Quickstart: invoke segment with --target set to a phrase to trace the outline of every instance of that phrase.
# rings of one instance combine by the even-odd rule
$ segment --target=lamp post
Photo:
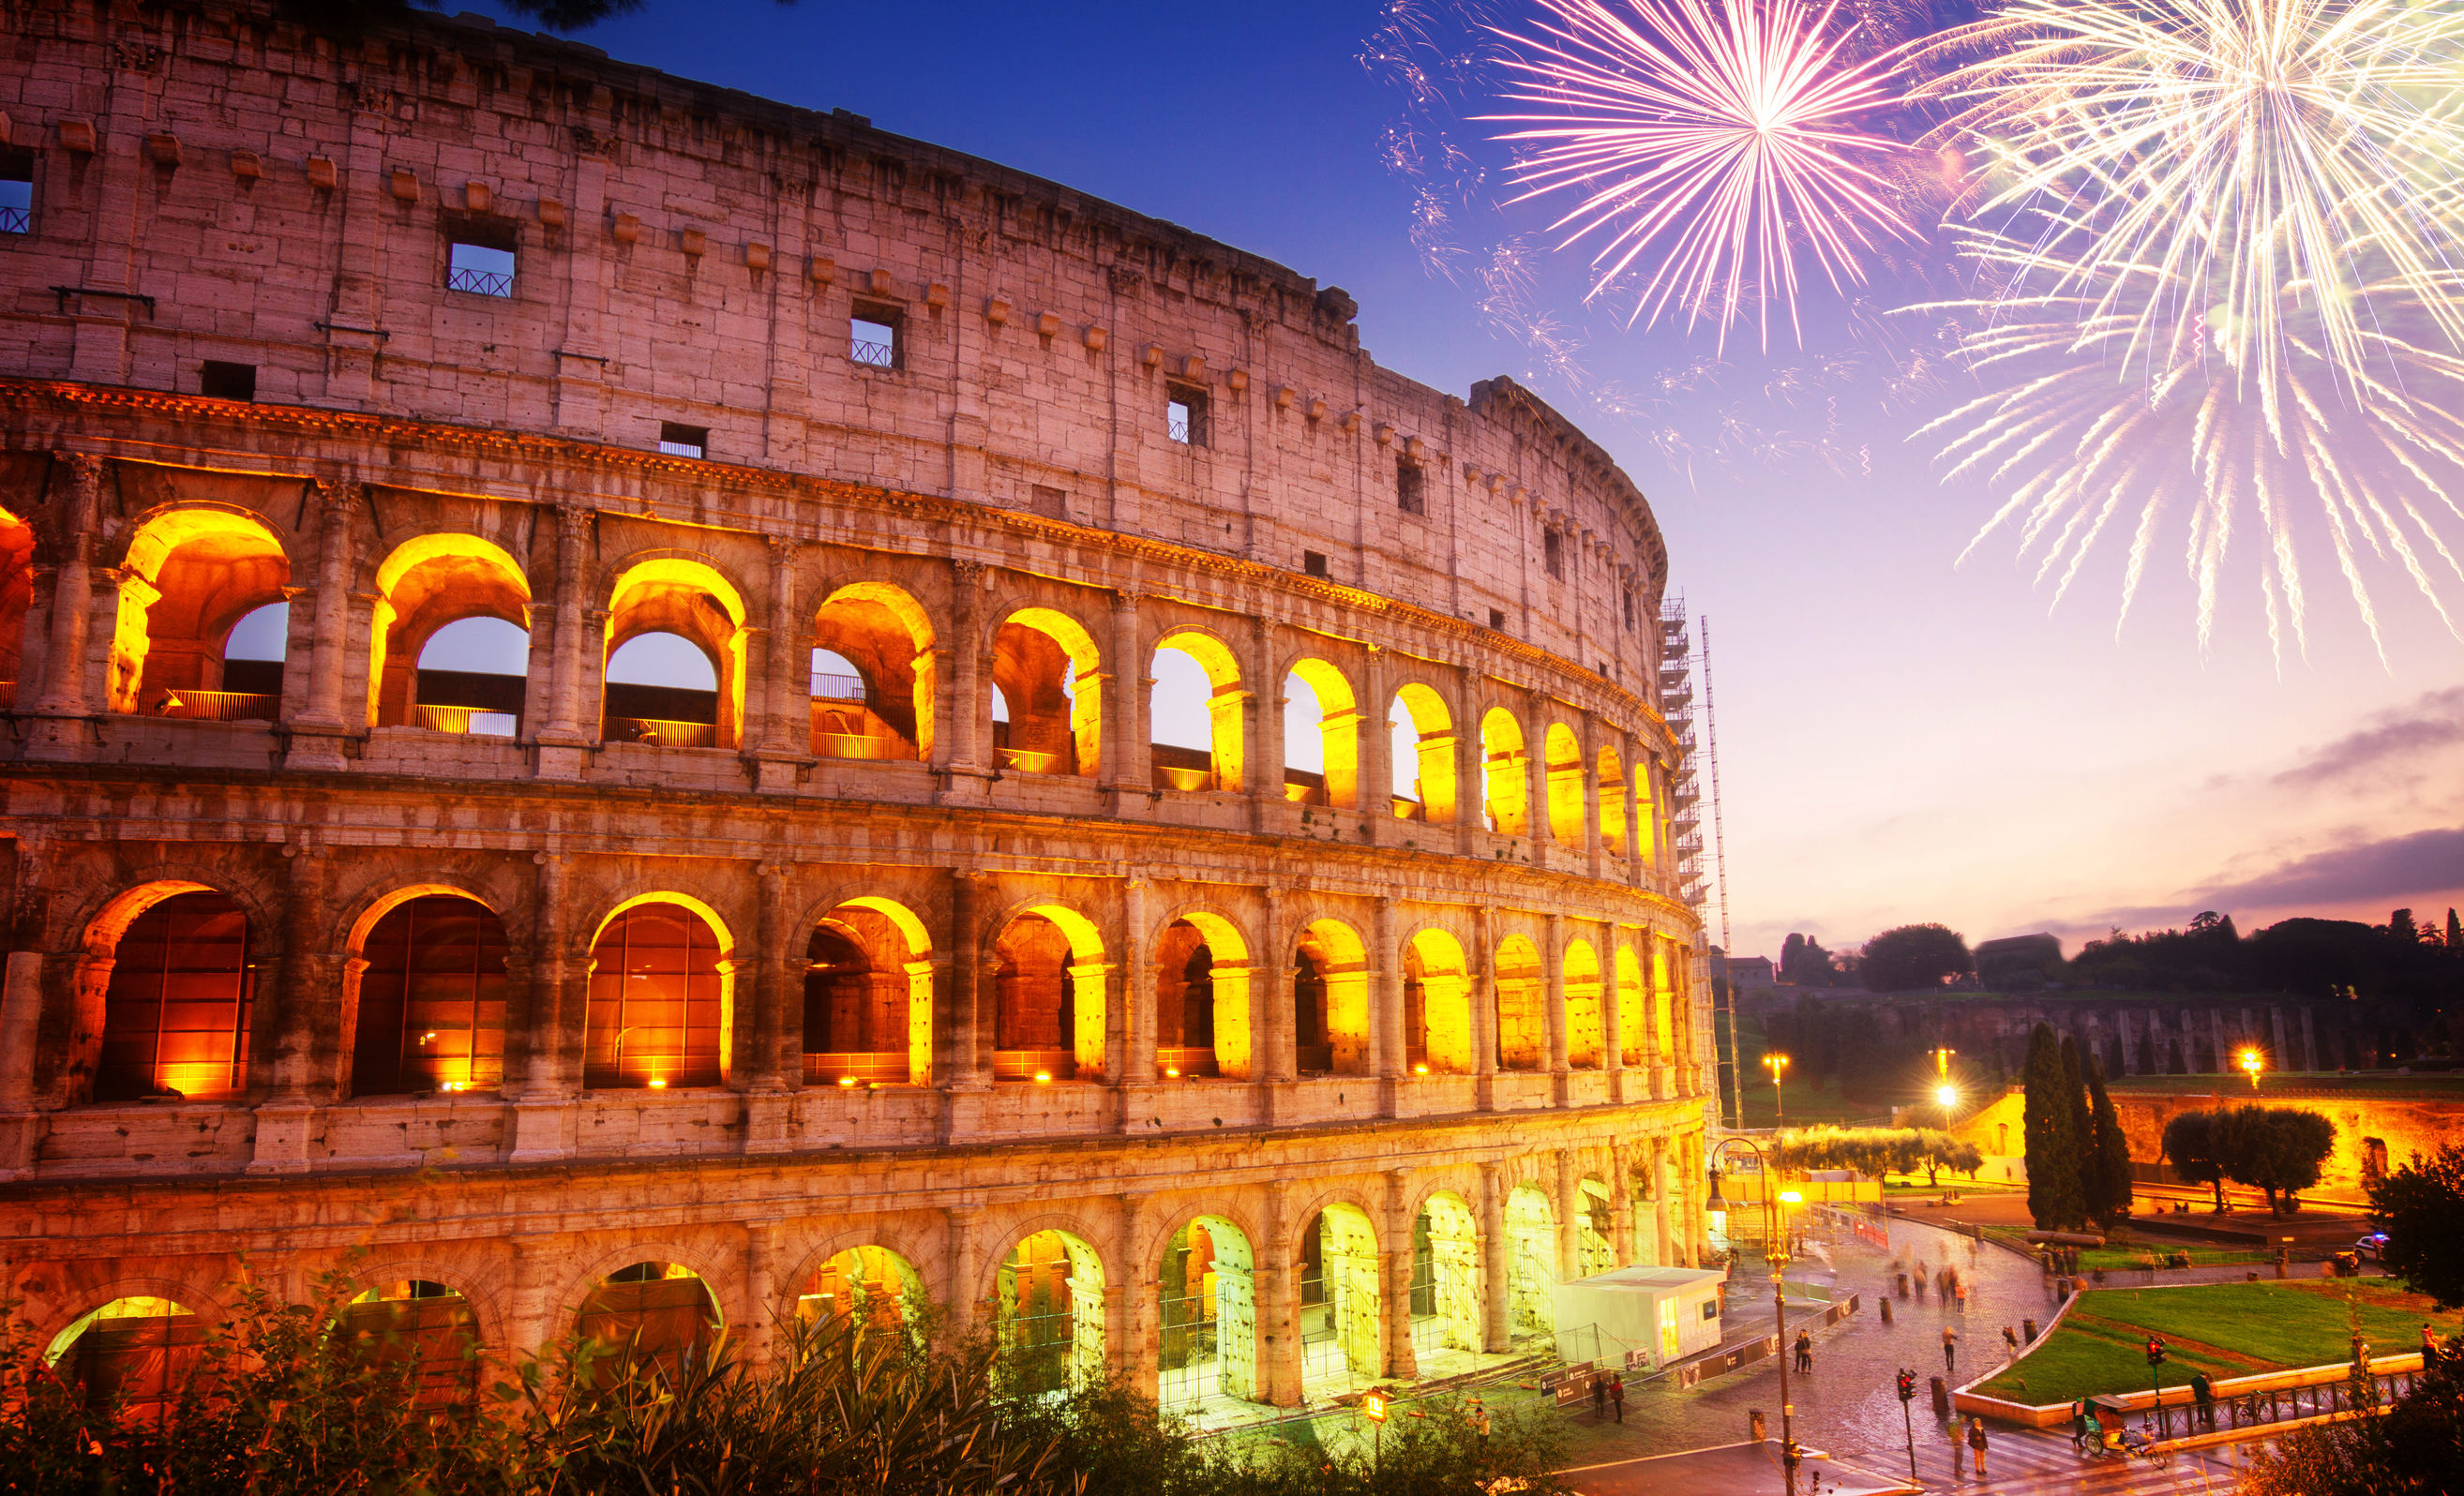
[[[2262,1052],[2255,1046],[2246,1046],[2238,1054],[2237,1065],[2248,1076],[2254,1091],[2258,1089],[2260,1075],[2264,1065]]]
[[[1791,1057],[1783,1053],[1772,1052],[1765,1055],[1762,1062],[1771,1074],[1774,1088],[1774,1122],[1775,1126],[1783,1119],[1781,1085],[1785,1070],[1792,1062]]]
[[[1750,1150],[1761,1167],[1763,1202],[1766,1213],[1766,1253],[1772,1288],[1783,1423],[1783,1465],[1788,1496],[1794,1496],[1797,1449],[1793,1437],[1793,1409],[1789,1389],[1789,1350],[1786,1337],[1785,1304],[1781,1266],[1785,1252],[1784,1226],[1776,1177],[1763,1149],[1749,1138],[1731,1137],[1721,1140],[1710,1153],[1710,1202],[1720,1203],[1718,1160],[1731,1146]],[[1773,1067],[1775,1089],[1778,1071],[1786,1067],[1787,1056],[1767,1055],[1764,1063],[1780,1062]]]

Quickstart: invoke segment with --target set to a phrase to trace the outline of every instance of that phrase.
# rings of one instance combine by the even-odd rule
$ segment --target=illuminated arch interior
[[[1180,791],[1241,790],[1244,785],[1243,691],[1237,660],[1223,641],[1200,630],[1183,629],[1166,635],[1153,651],[1150,673],[1156,679],[1149,709],[1151,766],[1157,786]],[[1202,752],[1190,742],[1202,713],[1204,748]]]
[[[867,582],[840,586],[821,606],[814,619],[816,664],[811,694],[813,753],[828,759],[929,760],[935,741],[934,630],[921,605],[903,589],[890,583]],[[834,655],[854,672],[851,680],[821,669],[820,656]]]
[[[800,1321],[825,1323],[850,1331],[909,1333],[923,1309],[925,1298],[918,1271],[902,1255],[879,1245],[866,1244],[840,1251],[825,1262],[799,1291],[795,1311]]]
[[[356,995],[346,993],[345,1010],[354,1013],[350,1094],[370,1095],[494,1089],[502,1083],[508,941],[497,913],[476,900],[455,892],[433,892],[400,900],[376,920],[356,946],[363,964],[349,979]]]
[[[868,896],[840,905],[822,920],[808,942],[803,1015],[803,1077],[810,1085],[929,1084],[931,1071],[933,973],[929,943],[921,920],[901,904]]]
[[[162,884],[117,899],[89,932],[88,949],[109,938],[108,985],[102,997],[100,1047],[94,1073],[94,1098],[98,1103],[176,1095],[192,1099],[231,1099],[247,1090],[255,978],[247,914],[229,895],[190,885]]]
[[[1491,709],[1483,718],[1484,804],[1488,829],[1503,836],[1529,835],[1529,776],[1520,723],[1503,709]]]
[[[1355,1205],[1331,1204],[1309,1222],[1302,1234],[1300,1316],[1303,1355],[1303,1391],[1310,1399],[1340,1393],[1364,1380],[1384,1375],[1376,1235],[1369,1216]]]
[[[1598,1068],[1603,1063],[1605,1031],[1600,966],[1595,950],[1588,940],[1576,938],[1567,942],[1562,958],[1566,1000],[1566,1014],[1569,1064],[1575,1068]]]
[[[1516,1186],[1508,1196],[1504,1215],[1507,1269],[1507,1304],[1509,1334],[1518,1345],[1555,1333],[1553,1291],[1557,1282],[1555,1212],[1545,1191],[1528,1183]]]
[[[1101,1079],[1106,1062],[1106,965],[1101,938],[1090,919],[1065,906],[1046,903],[1021,913],[1005,926],[995,941],[996,1030],[995,1064],[996,1079],[1037,1082]]]
[[[1029,607],[1012,614],[994,635],[993,687],[1006,709],[1006,719],[995,721],[995,749],[1004,771],[1093,777],[1100,767],[1101,658],[1091,637],[1076,620],[1052,608]]]
[[[1285,783],[1287,798],[1336,808],[1359,808],[1361,716],[1350,681],[1332,664],[1312,657],[1300,660],[1292,667],[1287,681]]]
[[[605,708],[603,731],[608,741],[689,747],[737,747],[741,739],[745,696],[746,605],[735,585],[706,562],[683,558],[657,558],[637,562],[619,577],[610,592],[603,659]],[[616,680],[615,658],[633,640],[654,634],[671,634],[689,643],[709,661],[714,687],[677,675],[671,684]]]
[[[1647,1035],[1651,1020],[1641,964],[1631,946],[1619,944],[1615,957],[1615,971],[1620,1023],[1621,1064],[1639,1067],[1644,1063]]]
[[[1434,1374],[1431,1358],[1442,1352],[1478,1353],[1484,1349],[1481,1245],[1475,1214],[1463,1197],[1441,1190],[1429,1198],[1415,1220],[1411,1315],[1414,1346],[1423,1376]]]
[[[717,1337],[722,1316],[715,1296],[698,1276],[680,1265],[645,1261],[618,1270],[596,1285],[579,1311],[577,1329],[582,1338],[601,1358],[593,1363],[602,1377],[610,1377],[627,1362],[649,1366],[672,1380],[688,1365],[707,1356]]]
[[[1545,998],[1545,975],[1536,945],[1526,935],[1511,935],[1500,943],[1496,957],[1497,1067],[1507,1070],[1533,1071],[1543,1068],[1547,1061]]]
[[[1301,1074],[1358,1075],[1368,1073],[1371,1008],[1365,947],[1357,934],[1339,920],[1320,919],[1307,926],[1297,941],[1294,992],[1295,1055]]]
[[[720,1085],[732,1042],[732,941],[714,910],[688,895],[662,891],[630,899],[606,918],[593,941],[584,1045],[584,1086],[589,1089],[661,1089]]]
[[[1413,935],[1404,954],[1406,1008],[1407,1062],[1413,1068],[1440,1074],[1467,1074],[1476,1067],[1471,1029],[1470,979],[1463,951],[1453,935],[1441,930],[1425,929]]]
[[[1235,1079],[1254,1078],[1251,1045],[1251,975],[1246,943],[1238,929],[1219,914],[1196,910],[1164,929],[1155,945],[1153,981],[1157,1077],[1172,1080],[1219,1076]]]
[[[997,1276],[994,1325],[1013,1389],[1032,1395],[1051,1394],[1104,1379],[1107,1370],[1104,1309],[1105,1274],[1099,1256],[1076,1235],[1046,1229],[1024,1237],[1006,1256]]]
[[[1158,1298],[1159,1404],[1164,1411],[1195,1418],[1204,1412],[1210,1399],[1260,1400],[1253,1252],[1245,1235],[1226,1220],[1203,1215],[1177,1230],[1167,1244],[1159,1274]]]
[[[1596,780],[1600,795],[1599,814],[1601,844],[1608,852],[1622,856],[1626,850],[1627,824],[1625,780],[1620,759],[1615,748],[1603,746],[1598,757]]]
[[[25,627],[33,599],[34,534],[31,526],[15,515],[0,509],[0,710],[33,704],[29,671],[36,663],[25,657]]]
[[[43,1358],[65,1384],[82,1388],[84,1407],[96,1413],[119,1407],[125,1421],[141,1426],[159,1425],[178,1400],[203,1356],[209,1336],[206,1320],[185,1306],[168,1298],[140,1295],[118,1298],[81,1315],[51,1339]]]
[[[144,521],[129,543],[122,567],[105,688],[109,711],[231,720],[270,719],[277,714],[283,678],[281,662],[248,662],[235,673],[227,669],[225,647],[234,625],[252,612],[284,602],[291,569],[280,540],[255,517],[222,509],[186,508],[163,512]]]
[[[413,726],[468,734],[479,716],[479,731],[514,731],[494,718],[518,719],[523,709],[531,594],[527,577],[510,555],[493,542],[473,535],[448,533],[418,536],[396,547],[377,568],[369,676],[369,720],[379,726]],[[464,626],[479,620],[493,621],[523,634],[523,675],[473,667],[493,661],[447,657],[465,653],[451,647],[474,633]],[[429,646],[448,629],[445,648],[431,663]]]
[[[340,1309],[335,1327],[366,1356],[383,1366],[408,1363],[415,1406],[440,1410],[468,1404],[477,1391],[479,1329],[471,1300],[444,1284],[426,1280],[392,1280],[368,1288]]]
[[[1416,682],[1400,688],[1390,707],[1389,719],[1396,787],[1394,812],[1400,818],[1424,820],[1435,825],[1453,825],[1458,805],[1455,730],[1444,700],[1430,687]]]
[[[1546,733],[1550,835],[1559,846],[1579,851],[1584,846],[1586,801],[1585,770],[1579,740],[1565,723],[1551,723]]]
[[[1578,1205],[1577,1239],[1581,1277],[1589,1277],[1614,1270],[1618,1265],[1614,1243],[1613,1208],[1608,1185],[1594,1176],[1580,1179],[1577,1195]]]

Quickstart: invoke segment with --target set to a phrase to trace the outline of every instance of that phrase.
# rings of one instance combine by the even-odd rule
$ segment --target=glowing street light
[[[2258,1089],[2260,1075],[2263,1068],[2263,1056],[2255,1046],[2243,1048],[2239,1053],[2237,1065],[2249,1077],[2254,1092]]]
[[[1781,1085],[1785,1070],[1792,1062],[1790,1057],[1783,1053],[1772,1052],[1764,1055],[1762,1062],[1771,1074],[1774,1088],[1774,1124],[1778,1124],[1782,1117]]]

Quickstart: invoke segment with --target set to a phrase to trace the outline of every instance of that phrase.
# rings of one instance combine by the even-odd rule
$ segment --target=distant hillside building
[[[1973,951],[1978,984],[1989,989],[2006,983],[2033,986],[2048,980],[2048,971],[2062,958],[2059,939],[2053,934],[2039,933],[1983,941]]]
[[[1715,955],[1710,957],[1711,976],[1715,979],[1727,978],[1734,991],[1747,992],[1776,987],[1777,978],[1773,962],[1769,957],[1727,957]]]

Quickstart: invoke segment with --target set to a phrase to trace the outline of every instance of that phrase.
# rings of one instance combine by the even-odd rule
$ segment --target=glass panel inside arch
[[[867,1244],[836,1253],[818,1269],[798,1298],[796,1311],[800,1321],[869,1331],[905,1330],[914,1320],[922,1308],[923,1294],[916,1270],[901,1255],[881,1246]]]
[[[79,1317],[55,1336],[46,1351],[45,1362],[62,1381],[80,1391],[84,1406],[99,1413],[117,1406],[124,1422],[158,1426],[180,1397],[199,1364],[207,1338],[206,1323],[185,1306],[165,1297],[130,1296],[115,1299]]]
[[[413,1383],[415,1402],[423,1406],[449,1406],[469,1400],[476,1391],[477,1368],[477,1321],[469,1299],[445,1285],[429,1280],[408,1279],[385,1282],[363,1292],[340,1312],[339,1327],[363,1353],[381,1366],[406,1366]]]
[[[1199,1420],[1246,1413],[1246,1405],[1262,1400],[1257,1353],[1256,1302],[1252,1255],[1246,1236],[1226,1221],[1204,1217],[1175,1232],[1162,1261],[1159,1293],[1159,1401],[1163,1411]]]
[[[576,1328],[594,1353],[596,1375],[611,1378],[627,1361],[649,1366],[671,1377],[708,1353],[721,1325],[717,1304],[704,1282],[684,1265],[646,1261],[625,1267],[604,1279],[583,1303]]]
[[[1555,1212],[1547,1195],[1533,1185],[1518,1185],[1509,1195],[1504,1214],[1507,1241],[1508,1330],[1517,1345],[1555,1335],[1554,1290],[1557,1282]]]
[[[226,1098],[245,1089],[253,989],[246,914],[228,895],[192,891],[163,899],[133,919],[118,940],[104,1004],[104,1031],[95,1078],[95,1099],[100,1102],[154,1097]]]
[[[996,1289],[996,1323],[1003,1356],[1003,1371],[1014,1392],[1043,1396],[1104,1377],[1107,1371],[1103,1300],[1104,1277],[1101,1262],[1087,1243],[1055,1229],[1024,1237],[1009,1253],[1000,1269]]]
[[[1303,1233],[1300,1322],[1303,1354],[1303,1391],[1308,1399],[1339,1394],[1380,1377],[1386,1370],[1381,1338],[1377,1244],[1371,1220],[1358,1207],[1338,1204],[1323,1210]]]
[[[652,903],[627,910],[608,924],[593,947],[585,1046],[585,1088],[604,1089],[713,1086],[720,1082],[724,1002],[716,935],[698,914],[681,905]]]
[[[502,1084],[506,936],[495,913],[474,900],[455,895],[429,895],[408,900],[386,913],[370,932],[360,953],[368,963],[360,979],[351,1089],[355,1096],[493,1089]]]
[[[1424,1378],[1441,1376],[1477,1366],[1484,1344],[1480,1245],[1475,1217],[1465,1201],[1448,1192],[1431,1198],[1415,1219],[1411,1301],[1411,1332],[1419,1375]]]

